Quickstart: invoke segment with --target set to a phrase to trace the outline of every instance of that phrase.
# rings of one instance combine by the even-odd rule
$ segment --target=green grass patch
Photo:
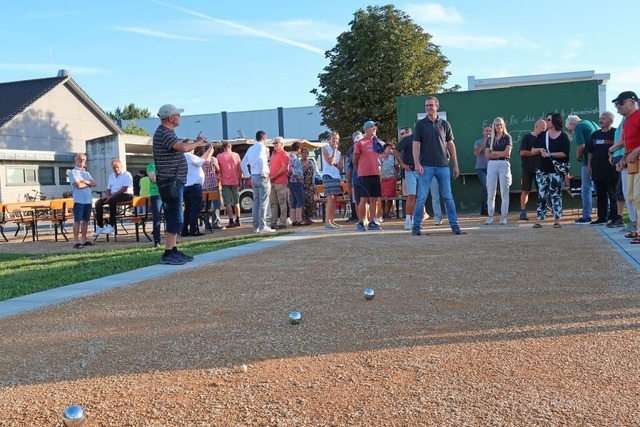
[[[160,249],[135,247],[118,249],[83,251],[68,253],[36,254],[0,254],[0,301],[72,284],[104,277],[145,267],[158,264],[162,253]],[[232,237],[211,240],[202,240],[180,243],[180,249],[191,255],[196,255],[251,243],[273,237],[268,235],[253,235]],[[280,237],[286,233],[279,233]]]

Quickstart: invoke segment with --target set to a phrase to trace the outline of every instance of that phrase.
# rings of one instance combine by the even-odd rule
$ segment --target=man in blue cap
[[[356,226],[357,231],[366,231],[363,220],[366,216],[366,209],[367,201],[369,201],[372,212],[372,218],[380,218],[379,205],[379,201],[381,193],[380,170],[378,164],[379,155],[385,150],[376,135],[378,122],[366,121],[363,126],[365,133],[364,137],[354,144],[353,159],[353,163],[358,175],[361,197],[358,207],[360,221]],[[373,231],[381,230],[380,226],[374,219],[369,223],[368,230]]]

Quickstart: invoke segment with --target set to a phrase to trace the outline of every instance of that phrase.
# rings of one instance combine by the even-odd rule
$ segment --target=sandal
[[[533,228],[536,229],[542,228],[542,225],[538,223],[537,223],[533,225]]]
[[[632,244],[640,244],[640,238],[636,238],[632,240],[629,242]]]
[[[561,224],[557,223],[554,223],[553,228],[561,228]]]
[[[90,241],[88,241],[82,244],[84,246],[93,246],[93,243]]]
[[[637,232],[631,232],[627,234],[626,233],[624,237],[634,239],[639,237]]]
[[[82,249],[84,248],[83,244],[77,243],[78,244],[74,244],[73,248],[76,249]]]

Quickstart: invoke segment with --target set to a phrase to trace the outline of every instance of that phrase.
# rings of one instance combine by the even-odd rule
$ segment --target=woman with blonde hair
[[[327,199],[326,210],[326,215],[324,227],[332,229],[341,227],[335,222],[335,211],[337,204],[337,198],[342,195],[341,174],[343,167],[343,163],[341,154],[338,148],[339,138],[339,134],[334,131],[330,137],[329,144],[322,149],[323,163],[322,171],[323,175],[322,179],[324,188],[324,193]]]
[[[496,117],[493,122],[491,134],[487,139],[485,151],[486,158],[488,159],[487,170],[487,198],[488,214],[489,218],[485,221],[485,225],[492,225],[495,211],[495,200],[497,185],[499,181],[501,196],[501,214],[500,225],[506,225],[509,206],[509,188],[512,182],[512,178],[509,160],[512,149],[512,139],[507,130],[503,117]]]

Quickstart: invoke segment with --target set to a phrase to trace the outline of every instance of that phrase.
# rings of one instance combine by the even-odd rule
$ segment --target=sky
[[[0,39],[5,40],[0,58],[0,83],[56,76],[59,69],[68,69],[72,77],[99,106],[108,111],[134,103],[137,107],[149,109],[153,117],[161,105],[171,103],[185,110],[186,115],[310,106],[317,101],[310,91],[318,86],[318,76],[329,63],[323,54],[335,46],[337,36],[349,29],[355,12],[368,6],[388,4],[349,0],[297,1],[209,0],[113,0],[106,2],[75,0],[56,2],[41,0],[0,1]],[[607,101],[612,101],[620,91],[632,90],[640,94],[640,51],[637,47],[637,21],[640,16],[640,2],[627,0],[613,2],[545,0],[531,1],[458,0],[451,2],[401,2],[393,4],[434,37],[433,41],[450,61],[450,78],[446,86],[460,85],[461,90],[468,90],[468,77],[489,78],[592,70],[599,74],[610,74],[607,90]]]

